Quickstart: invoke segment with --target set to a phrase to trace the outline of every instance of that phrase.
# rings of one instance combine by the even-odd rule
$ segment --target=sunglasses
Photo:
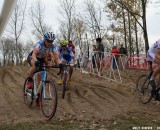
[[[47,40],[48,43],[53,43],[53,40]]]

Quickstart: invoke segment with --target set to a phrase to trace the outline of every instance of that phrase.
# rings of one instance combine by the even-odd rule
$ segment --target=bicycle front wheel
[[[140,102],[144,104],[146,104],[150,102],[152,98],[152,93],[151,95],[152,87],[149,83],[149,79],[147,75],[143,75],[139,77],[136,88],[136,92]]]
[[[34,91],[33,93],[33,87],[32,89],[28,89],[27,83],[28,83],[29,78],[30,77],[26,78],[23,89],[23,94],[24,102],[26,106],[31,107],[31,106],[33,102],[33,95]],[[33,82],[32,83],[33,85]]]
[[[40,105],[42,112],[43,116],[48,120],[50,120],[55,114],[57,107],[57,97],[58,99],[57,94],[56,86],[54,82],[55,81],[50,80],[46,80],[45,82],[45,86],[43,87],[42,88],[40,99],[41,102]]]

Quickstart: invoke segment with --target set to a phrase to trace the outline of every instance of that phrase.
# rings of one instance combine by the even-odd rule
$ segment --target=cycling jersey
[[[157,41],[156,41],[148,51],[147,54],[149,60],[151,61],[155,61],[156,60],[155,55],[156,50],[159,49],[160,49],[160,39]]]
[[[33,50],[34,50],[38,53],[37,56],[37,60],[38,60],[42,63],[46,62],[45,61],[44,59],[46,58],[47,54],[54,52],[52,53],[58,53],[57,49],[55,45],[53,45],[49,48],[45,47],[44,42],[45,41],[38,41],[34,47]],[[28,62],[31,66],[32,55],[33,51],[28,55],[27,60]]]
[[[72,51],[69,47],[66,47],[66,50],[62,50],[62,47],[59,47],[58,50],[59,53],[61,58],[61,61],[66,61],[70,63],[73,63],[73,59],[74,55]]]
[[[38,52],[37,58],[45,58],[47,53],[56,52],[57,52],[56,47],[57,46],[53,45],[49,48],[45,47],[44,42],[45,41],[39,41],[39,43],[38,41],[34,47],[34,49],[37,53]]]
[[[68,47],[71,48],[71,49],[74,55],[75,53],[75,47],[73,43],[68,44]]]

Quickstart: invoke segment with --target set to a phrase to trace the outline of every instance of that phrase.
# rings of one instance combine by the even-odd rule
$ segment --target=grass
[[[108,127],[107,126],[107,130],[160,130],[160,122],[158,120],[154,120],[153,117],[148,117],[150,116],[146,117],[145,115],[140,115],[142,114],[134,116],[129,114],[127,117],[119,117],[118,119],[110,121],[110,123]]]
[[[85,130],[83,129],[90,127],[86,124],[82,123],[75,122],[77,123],[73,123],[66,121],[68,122],[61,122],[55,121],[57,122],[48,123],[50,122],[42,122],[28,123],[24,123],[12,124],[2,125],[0,126],[0,130]]]
[[[91,122],[82,122],[75,121],[77,122],[68,121],[64,121],[44,122],[25,123],[22,123],[1,125],[0,126],[0,130],[45,130],[43,129],[48,130],[160,130],[160,123],[158,120],[154,120],[153,117],[154,116],[147,116],[140,114],[138,115],[137,113],[136,115],[132,113],[133,114],[129,114],[125,117],[118,117],[109,121],[104,121],[95,123]]]

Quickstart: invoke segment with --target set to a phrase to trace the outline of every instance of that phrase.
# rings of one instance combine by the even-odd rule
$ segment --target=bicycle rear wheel
[[[29,79],[29,78],[30,77],[26,78],[23,89],[23,94],[24,102],[26,106],[31,107],[31,106],[33,102],[33,89],[28,89],[27,83]],[[33,81],[32,80],[32,82],[33,82]],[[33,86],[33,88],[34,88],[34,87]]]
[[[149,79],[147,75],[141,75],[138,80],[136,88],[136,92],[140,102],[144,104],[146,104],[150,102],[152,98],[152,92],[151,94],[152,88],[152,87],[149,83]]]
[[[63,81],[62,85],[63,89],[62,94],[62,99],[64,99],[66,90],[67,88],[67,82],[68,74],[65,72],[64,71],[63,77]]]
[[[40,107],[42,111],[43,116],[48,120],[50,120],[55,114],[57,107],[57,97],[58,99],[57,94],[56,86],[54,82],[55,81],[50,80],[46,80],[45,82],[45,86],[43,87],[42,88],[41,94],[40,97]]]

